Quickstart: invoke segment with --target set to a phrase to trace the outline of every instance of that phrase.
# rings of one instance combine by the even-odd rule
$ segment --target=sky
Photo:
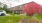
[[[9,8],[12,7],[14,7],[20,5],[30,2],[34,1],[35,2],[41,5],[42,5],[42,0],[0,0],[0,2],[4,3],[5,5],[6,3]]]

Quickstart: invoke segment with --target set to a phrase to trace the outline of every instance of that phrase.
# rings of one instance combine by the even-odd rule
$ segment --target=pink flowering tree
[[[28,13],[30,17],[31,16],[36,13],[42,12],[42,10],[39,4],[38,4],[34,2],[30,2],[28,3],[23,7],[23,11],[21,12],[25,13],[26,11],[27,15]]]

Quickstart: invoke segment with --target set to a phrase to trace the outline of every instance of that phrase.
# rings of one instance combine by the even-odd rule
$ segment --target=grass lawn
[[[33,20],[34,19],[39,22],[39,21],[42,22],[42,14],[37,14],[39,15],[33,16]]]
[[[26,16],[14,15],[10,16],[0,16],[0,23],[18,23],[20,19],[21,20],[23,18],[27,19],[29,17]],[[11,14],[10,13],[10,15],[11,15]]]
[[[10,14],[12,16],[0,16],[0,23],[18,23],[20,19],[21,20],[23,18],[28,19],[31,17],[27,16],[18,15],[14,14],[16,15]],[[34,19],[39,20],[37,19],[42,19],[42,14],[38,14],[37,16],[33,16]]]

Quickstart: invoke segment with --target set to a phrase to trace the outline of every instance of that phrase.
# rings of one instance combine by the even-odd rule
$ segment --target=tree
[[[10,11],[7,9],[7,5],[0,2],[0,10],[5,10],[6,12]]]
[[[40,5],[34,2],[30,2],[28,3],[23,7],[23,11],[21,12],[25,13],[26,11],[27,15],[28,13],[30,17],[31,16],[36,13],[39,13],[40,7],[41,9]]]
[[[0,7],[0,10],[2,10],[2,7]]]
[[[9,10],[7,9],[7,5],[5,3],[2,9],[3,11],[4,9],[7,13]]]
[[[4,10],[6,11],[7,10],[7,6],[8,5],[4,4],[3,9]]]
[[[3,3],[0,2],[0,9],[1,11],[3,7]]]

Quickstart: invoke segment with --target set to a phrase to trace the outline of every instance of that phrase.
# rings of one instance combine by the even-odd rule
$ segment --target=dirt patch
[[[42,23],[42,20],[38,20],[38,23]]]
[[[24,19],[22,19],[18,22],[21,23],[26,23],[26,20]]]
[[[33,23],[38,23],[36,20],[32,19],[28,22]]]
[[[22,19],[18,22],[21,23],[37,23],[37,21],[33,19],[27,19],[29,20],[25,19]]]

